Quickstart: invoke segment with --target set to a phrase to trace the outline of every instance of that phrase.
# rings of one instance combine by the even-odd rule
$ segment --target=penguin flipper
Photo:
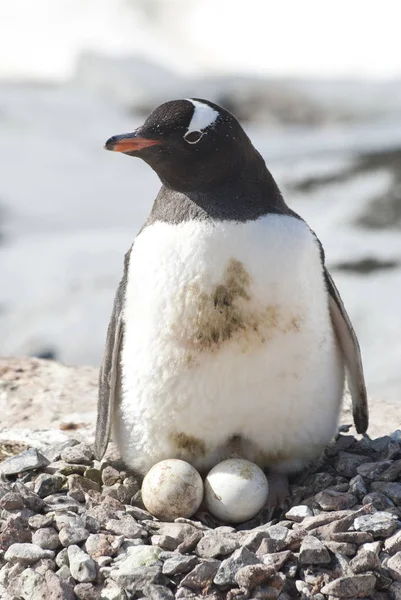
[[[362,434],[366,432],[369,422],[368,402],[359,343],[356,335],[339,293],[327,269],[325,269],[325,279],[329,294],[329,309],[334,330],[340,347],[342,352],[347,374],[347,379],[352,399],[354,424],[358,433]]]
[[[110,436],[111,430],[113,410],[120,393],[120,353],[123,336],[123,319],[122,314],[127,280],[129,251],[125,257],[124,274],[117,291],[114,302],[112,314],[108,328],[105,348],[102,362],[100,367],[96,430],[94,448],[94,453],[97,460],[101,460],[106,451]]]

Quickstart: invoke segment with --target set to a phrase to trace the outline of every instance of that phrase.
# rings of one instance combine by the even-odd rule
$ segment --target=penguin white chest
[[[331,326],[318,245],[304,222],[290,216],[269,215],[255,221],[243,223],[190,221],[176,225],[156,223],[146,228],[138,237],[131,252],[124,312],[125,329],[122,356],[123,394],[114,419],[116,435],[127,462],[143,471],[160,459],[176,456],[188,460],[199,467],[208,466],[241,446],[238,453],[261,464],[295,465],[327,443],[334,432],[342,391],[344,373]],[[302,444],[309,447],[302,453]]]

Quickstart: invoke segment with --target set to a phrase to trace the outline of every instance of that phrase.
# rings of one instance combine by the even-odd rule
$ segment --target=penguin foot
[[[268,496],[267,506],[269,513],[273,513],[277,509],[284,509],[287,501],[290,495],[289,488],[288,479],[287,475],[280,473],[273,472],[268,474],[267,478],[269,487]]]

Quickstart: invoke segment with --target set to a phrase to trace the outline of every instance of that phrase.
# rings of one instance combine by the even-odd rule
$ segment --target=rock
[[[84,475],[85,479],[88,479],[95,483],[100,487],[102,484],[102,478],[100,469],[98,469],[93,467],[89,467],[85,469]]]
[[[50,514],[45,515],[37,514],[30,517],[28,521],[29,525],[32,529],[37,529],[44,528],[48,527],[52,525],[54,520],[54,515]]]
[[[401,505],[401,483],[397,482],[373,482],[371,485],[371,489],[374,491],[379,492],[383,494],[389,498],[397,505]]]
[[[368,463],[370,460],[368,456],[344,452],[340,452],[338,458],[337,462],[336,467],[337,472],[344,476],[348,478],[352,478],[358,474],[357,471],[358,467],[364,463]]]
[[[54,558],[55,554],[53,551],[44,549],[35,544],[25,543],[15,543],[10,546],[5,554],[5,559],[13,563],[17,562],[23,565],[30,565],[43,558]]]
[[[206,588],[210,586],[221,564],[220,561],[213,559],[205,559],[183,578],[180,585],[191,589],[198,590]]]
[[[60,579],[51,571],[47,571],[43,574],[37,572],[30,568],[26,568],[12,583],[11,588],[13,595],[26,599],[33,600],[75,600],[75,598],[72,587]]]
[[[32,538],[31,532],[29,529],[27,520],[20,515],[16,514],[17,515],[10,515],[6,520],[3,526],[3,530],[0,534],[0,549],[7,550],[13,543],[30,543]]]
[[[74,579],[80,583],[91,582],[95,580],[97,575],[96,564],[87,554],[76,545],[70,545],[68,548],[68,557],[71,574]]]
[[[73,474],[68,476],[67,480],[68,484],[69,496],[73,498],[79,502],[85,502],[85,493],[89,490],[93,490],[100,491],[100,485],[92,480],[82,476],[78,474]]]
[[[353,494],[359,499],[363,498],[366,495],[367,491],[366,485],[364,480],[362,476],[358,474],[350,480],[349,485],[349,492]]]
[[[375,544],[368,544],[363,545],[358,551],[357,555],[352,559],[349,565],[353,572],[357,574],[380,569],[381,563],[378,555],[379,547]]]
[[[315,500],[320,507],[324,510],[329,511],[336,510],[341,510],[353,507],[357,502],[357,498],[353,494],[337,492],[333,490],[325,490],[315,495]]]
[[[286,562],[291,559],[294,559],[294,555],[291,551],[287,550],[282,552],[267,554],[260,554],[258,550],[255,555],[262,560],[263,564],[274,567],[275,571],[280,571]]]
[[[325,546],[316,538],[312,536],[308,536],[303,539],[300,550],[299,556],[299,560],[300,564],[327,564],[331,562],[331,558],[329,552]]]
[[[99,534],[90,534],[86,540],[85,545],[85,550],[91,557],[95,559],[101,556],[113,556],[116,550],[115,545],[115,537],[111,535],[101,533]]]
[[[89,536],[89,532],[85,528],[81,527],[72,527],[66,526],[61,529],[59,533],[59,539],[62,545],[65,547],[72,545],[76,545],[81,543],[85,541]]]
[[[384,545],[384,550],[390,554],[393,554],[399,551],[401,551],[401,530],[398,530],[395,534],[385,540]]]
[[[125,515],[120,519],[113,519],[109,520],[106,524],[106,529],[111,533],[117,535],[123,535],[127,538],[134,539],[148,536],[146,530],[140,525],[129,515]]]
[[[329,540],[325,540],[325,547],[333,553],[336,554],[340,553],[346,556],[355,556],[358,547],[354,544]]]
[[[121,481],[120,473],[116,469],[109,465],[106,465],[101,472],[102,481],[104,485],[109,486],[111,486],[116,483]]]
[[[44,500],[45,505],[44,512],[57,511],[70,511],[78,513],[81,507],[77,501],[72,498],[67,496],[63,493],[48,495]]]
[[[344,532],[339,532],[331,534],[331,539],[332,541],[352,543],[352,544],[361,545],[361,544],[373,542],[373,536],[369,533],[362,531],[346,531]]]
[[[150,600],[174,600],[174,595],[172,591],[168,587],[160,585],[149,584],[144,587],[143,592],[146,598]]]
[[[130,594],[141,591],[149,584],[163,585],[168,586],[169,580],[161,572],[161,565],[133,567],[129,556],[119,563],[117,568],[112,569],[110,572],[110,577],[119,585],[124,588],[127,593]]]
[[[338,578],[322,587],[321,593],[342,598],[356,598],[370,595],[370,593],[374,590],[376,582],[376,577],[372,574],[360,574],[362,575],[347,576]]]
[[[229,587],[236,584],[235,575],[238,570],[245,566],[260,564],[260,560],[255,555],[246,548],[242,547],[237,550],[227,559],[223,560],[213,580],[216,585],[223,588]]]
[[[55,558],[55,562],[58,567],[61,568],[64,566],[68,566],[69,568],[68,550],[67,548],[63,548],[56,556]]]
[[[20,494],[11,491],[6,493],[1,497],[0,502],[0,509],[3,509],[9,511],[23,509],[24,507],[24,501]]]
[[[304,505],[300,505],[296,506],[293,506],[290,510],[286,512],[285,517],[291,521],[301,522],[307,517],[313,516],[313,512],[308,506]]]
[[[59,536],[57,532],[54,528],[50,527],[44,527],[35,531],[32,536],[32,543],[37,545],[44,549],[55,550],[60,546],[60,541]]]
[[[119,586],[110,580],[106,584],[101,591],[101,600],[128,600],[127,595],[123,589]]]
[[[387,562],[386,567],[388,570],[392,578],[397,581],[401,582],[401,551],[399,551],[390,558]]]
[[[372,514],[365,515],[358,517],[354,520],[354,526],[355,530],[368,532],[373,534],[374,538],[387,537],[391,536],[397,528],[397,516],[387,512],[379,511]]]
[[[65,448],[61,454],[61,460],[70,463],[85,465],[91,465],[93,458],[93,453],[91,449],[87,444],[83,443],[76,444],[78,445]]]
[[[196,547],[198,543],[203,536],[204,535],[202,531],[197,531],[184,540],[182,543],[177,546],[176,551],[182,554],[185,554],[193,551]]]
[[[381,474],[387,470],[391,465],[393,461],[386,460],[384,461],[372,462],[368,462],[361,465],[357,468],[358,474],[367,479],[374,481],[380,479]]]
[[[198,564],[199,560],[196,556],[187,556],[178,554],[169,558],[164,562],[162,570],[163,574],[170,576],[186,573],[190,571]]]
[[[192,525],[185,523],[173,522],[175,523],[164,523],[159,525],[159,535],[152,536],[152,544],[156,545],[165,550],[175,550],[177,546],[186,540],[190,536],[199,531]]]
[[[264,555],[273,553],[277,553],[286,548],[286,543],[282,540],[271,539],[266,537],[262,539],[262,541],[257,551],[257,555]]]
[[[393,508],[394,506],[393,502],[386,496],[382,493],[373,491],[372,493],[366,494],[362,501],[363,504],[370,504],[378,511],[385,511],[389,508]]]
[[[52,474],[42,473],[38,475],[35,481],[34,487],[34,491],[40,498],[44,498],[59,491],[63,485],[65,481],[65,477],[59,474]]]
[[[235,580],[239,587],[247,590],[251,590],[266,583],[276,572],[274,567],[258,564],[241,567],[234,575]]]
[[[77,600],[99,600],[100,596],[101,590],[90,583],[78,583],[74,588],[74,592]]]
[[[231,553],[239,547],[239,540],[234,537],[231,533],[225,534],[211,532],[210,534],[208,533],[201,538],[196,547],[196,552],[199,557],[204,558],[214,558],[221,555],[223,556]]]
[[[14,491],[19,493],[22,497],[26,508],[35,512],[41,512],[44,507],[44,503],[42,499],[38,495],[34,493],[25,486],[22,482],[16,481],[14,485]]]
[[[28,471],[37,469],[48,465],[51,462],[35,448],[30,448],[17,455],[0,462],[0,469],[6,476],[15,475]]]
[[[39,560],[32,565],[32,567],[35,571],[40,573],[43,574],[47,571],[52,570],[50,571],[55,571],[56,569],[56,565],[55,563],[52,559],[46,558]]]

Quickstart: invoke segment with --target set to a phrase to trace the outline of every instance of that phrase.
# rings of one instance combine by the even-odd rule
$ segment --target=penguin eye
[[[186,133],[184,136],[185,141],[191,144],[195,144],[200,141],[204,134],[200,131],[193,131]]]

